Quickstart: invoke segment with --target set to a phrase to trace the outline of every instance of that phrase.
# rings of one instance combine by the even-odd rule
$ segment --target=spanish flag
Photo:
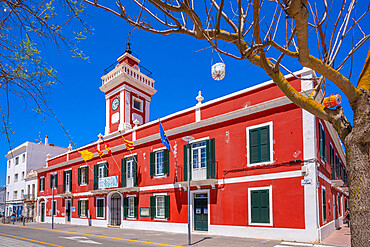
[[[94,156],[94,155],[93,153],[88,151],[89,150],[82,150],[84,151],[79,151],[80,154],[82,158],[86,161],[90,160],[95,157]]]
[[[106,151],[107,149],[108,155],[111,155],[111,149],[109,145],[107,145],[109,144],[105,142],[104,139],[102,139],[105,146]]]

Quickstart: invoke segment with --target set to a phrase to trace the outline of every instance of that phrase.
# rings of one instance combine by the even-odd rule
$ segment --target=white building
[[[10,216],[14,212],[17,217],[23,213],[23,202],[26,196],[29,191],[26,192],[26,183],[25,179],[26,175],[30,170],[34,170],[43,166],[47,157],[47,155],[51,157],[58,155],[67,151],[68,148],[58,147],[48,143],[48,138],[46,135],[45,143],[41,143],[26,142],[8,152],[5,156],[7,159],[7,165],[6,186],[7,190],[6,197],[6,208],[5,212],[6,216]],[[31,195],[32,193],[32,184],[31,186]]]
[[[0,187],[0,215],[4,215],[3,214],[5,210],[6,194],[6,187],[4,186],[5,187]]]
[[[35,219],[36,215],[36,209],[37,183],[37,173],[36,171],[32,169],[27,174],[25,178],[26,187],[25,192],[24,200],[23,209],[24,214],[23,215],[29,219]]]

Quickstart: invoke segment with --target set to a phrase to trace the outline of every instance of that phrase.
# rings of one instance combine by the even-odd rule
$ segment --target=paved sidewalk
[[[327,244],[339,246],[351,246],[351,238],[350,229],[347,225],[343,225],[340,229],[336,230],[321,242],[324,244]]]

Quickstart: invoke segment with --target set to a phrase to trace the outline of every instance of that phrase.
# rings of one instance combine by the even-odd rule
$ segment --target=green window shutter
[[[270,143],[269,130],[269,126],[265,126],[265,127],[260,128],[260,162],[269,161],[270,161]]]
[[[170,197],[171,196],[168,195],[164,196],[165,202],[165,218],[168,219],[170,218]]]
[[[250,163],[255,163],[260,162],[259,145],[259,138],[260,134],[258,129],[252,129],[254,130],[249,130],[249,147],[250,145],[249,151],[249,155]]]
[[[43,191],[41,189],[41,177],[39,180],[39,185],[38,188],[39,186],[39,191]]]
[[[108,177],[108,162],[106,162],[104,166],[104,177]]]
[[[184,168],[183,172],[184,174],[183,178],[184,176],[184,181],[187,181],[187,163],[188,165],[187,156],[188,158],[187,153],[187,144],[183,146],[183,154],[184,162],[183,166]]]
[[[336,165],[335,163],[336,167],[336,176],[335,177],[336,179],[339,178],[339,159],[337,155],[336,157]]]
[[[124,217],[127,218],[128,216],[128,197],[125,197],[124,200]]]
[[[138,197],[134,197],[134,215],[137,220],[138,218],[138,200],[139,198]]]
[[[63,171],[63,192],[67,191],[66,190],[66,171]]]
[[[261,207],[260,214],[261,212],[260,220],[261,218],[261,223],[270,223],[270,219],[269,202],[269,190],[261,190]]]
[[[98,165],[96,165],[98,164],[94,165],[94,188],[95,190],[98,189]]]
[[[137,165],[138,167],[137,160],[137,155],[134,155],[133,158],[133,186],[136,187],[137,185]]]
[[[58,174],[55,174],[54,178],[55,180],[55,188],[59,187],[58,186]]]
[[[254,223],[270,223],[270,217],[269,196],[269,190],[255,190],[251,191],[251,222]]]
[[[259,223],[260,221],[260,201],[261,203],[260,195],[259,191],[253,190],[255,191],[251,191],[251,222],[254,223]]]
[[[97,199],[97,217],[103,217],[102,212],[102,199]]]
[[[86,200],[85,201],[85,210],[84,208],[85,212],[85,216],[89,217],[88,216],[88,208],[89,210],[88,203],[90,201]]]
[[[88,166],[84,168],[85,170],[85,178],[86,184],[88,184],[89,176],[89,167]]]
[[[156,198],[155,196],[151,196],[150,199],[150,212],[151,218],[155,218],[156,214]]]
[[[330,157],[331,173],[331,179],[334,180],[335,178],[335,172],[334,157],[334,150],[332,146],[330,146]]]
[[[46,177],[42,178],[42,189],[44,192],[45,188],[45,178]]]
[[[326,142],[326,134],[327,133],[323,132],[323,150],[324,154],[323,152],[324,157],[324,161],[327,161],[327,157]]]
[[[323,212],[323,220],[326,221],[327,219],[327,217],[326,210],[327,212],[326,207],[326,192],[324,189],[322,192],[322,196]]]
[[[323,139],[322,126],[323,125],[319,124],[319,150],[320,156],[322,159],[323,155]]]
[[[207,167],[207,179],[211,179],[215,178],[215,140],[214,138],[206,141],[206,145]]]
[[[78,216],[81,216],[81,202],[79,199],[78,204]]]
[[[151,152],[150,155],[150,175],[152,178],[155,174],[155,152]]]
[[[164,174],[169,174],[169,151],[170,150],[166,149],[164,151]]]
[[[72,192],[72,180],[73,182],[72,177],[72,170],[69,171],[70,174],[69,181],[70,179],[69,184],[69,191]]]
[[[81,182],[81,168],[78,168],[78,183],[80,186]]]
[[[53,181],[52,183],[53,179],[53,175],[50,175],[50,187],[52,190],[52,185]]]
[[[121,159],[121,187],[126,187],[126,158],[122,158],[124,159]]]

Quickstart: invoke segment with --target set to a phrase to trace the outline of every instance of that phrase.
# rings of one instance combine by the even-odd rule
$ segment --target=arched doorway
[[[115,226],[120,226],[121,224],[121,196],[119,193],[115,193],[111,196],[110,213],[110,225]]]

